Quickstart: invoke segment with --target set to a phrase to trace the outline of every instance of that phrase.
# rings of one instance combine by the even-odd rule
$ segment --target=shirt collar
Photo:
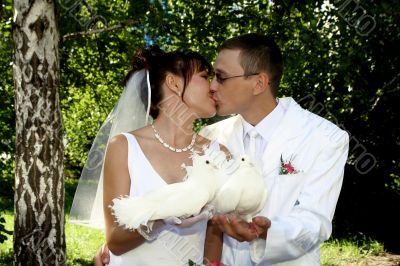
[[[246,137],[250,130],[254,128],[257,132],[259,134],[263,137],[264,140],[269,141],[273,134],[275,130],[283,118],[285,113],[285,109],[283,107],[281,103],[277,97],[277,102],[278,102],[277,106],[255,126],[253,126],[246,121],[242,118],[243,130],[243,136]]]

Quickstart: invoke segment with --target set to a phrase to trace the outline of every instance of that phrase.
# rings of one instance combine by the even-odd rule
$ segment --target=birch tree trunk
[[[14,206],[15,212],[14,245],[14,265],[66,265],[64,225],[64,187],[63,164],[62,124],[58,90],[59,78],[58,29],[55,14],[55,2],[50,0],[14,0],[14,22],[13,29],[14,51],[14,60],[13,69],[15,88],[16,125],[15,190]]]

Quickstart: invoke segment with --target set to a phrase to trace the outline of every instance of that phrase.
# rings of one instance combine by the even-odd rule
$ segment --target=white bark
[[[62,139],[62,125],[58,91],[59,75],[59,67],[58,44],[59,40],[57,22],[55,15],[55,5],[54,1],[36,0],[14,0],[14,27],[13,31],[14,47],[14,62],[13,66],[15,89],[16,125],[16,166],[15,171],[16,189],[15,198],[14,265],[65,265],[64,206],[63,152]]]

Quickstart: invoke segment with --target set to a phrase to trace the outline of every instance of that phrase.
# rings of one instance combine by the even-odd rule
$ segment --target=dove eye
[[[242,157],[242,161],[245,161],[244,157],[243,159]]]
[[[207,159],[206,162],[206,164],[209,164],[210,163]]]

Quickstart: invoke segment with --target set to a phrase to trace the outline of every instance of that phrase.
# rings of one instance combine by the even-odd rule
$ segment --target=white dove
[[[227,180],[218,190],[215,197],[211,202],[210,205],[214,207],[215,212],[225,214],[234,213],[247,222],[251,222],[252,218],[261,211],[264,206],[267,195],[267,192],[265,182],[260,170],[255,166],[247,155],[243,155],[236,159],[236,163],[239,163],[239,167],[236,167],[229,175],[231,176]],[[223,172],[223,169],[219,169],[219,172]]]
[[[193,166],[185,166],[187,173],[187,178],[185,181],[164,186],[140,197],[121,197],[113,200],[112,211],[118,224],[132,230],[136,229],[141,225],[146,225],[151,221],[173,217],[186,217],[199,214],[202,208],[213,199],[218,188],[218,184],[215,179],[217,175],[215,166],[210,159],[208,150],[204,147],[204,154],[201,155],[195,152],[192,154]]]

